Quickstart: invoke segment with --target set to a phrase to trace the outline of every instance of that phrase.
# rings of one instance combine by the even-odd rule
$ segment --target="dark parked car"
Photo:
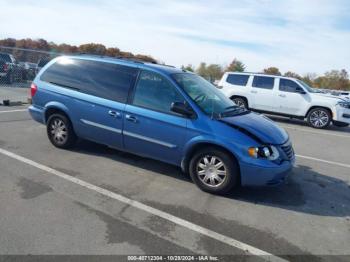
[[[16,81],[21,81],[22,79],[22,71],[20,66],[17,61],[14,57],[13,55],[5,53],[0,53],[0,82],[2,83],[11,84]]]
[[[29,62],[20,62],[19,64],[21,68],[22,72],[22,76],[23,80],[33,80],[36,74],[36,72],[37,64]]]

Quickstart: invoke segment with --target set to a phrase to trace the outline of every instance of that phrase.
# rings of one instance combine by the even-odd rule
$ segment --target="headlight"
[[[336,104],[338,105],[345,108],[349,108],[350,110],[350,103],[345,101],[341,101]]]
[[[248,148],[248,153],[251,157],[256,158],[258,158],[270,160],[276,160],[279,156],[279,152],[276,147],[272,146],[262,146],[260,147],[252,147]]]

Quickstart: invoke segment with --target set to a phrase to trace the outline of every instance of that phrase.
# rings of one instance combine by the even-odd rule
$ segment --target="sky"
[[[117,47],[124,51],[149,55],[168,64],[178,66],[190,64],[197,66],[200,62],[215,63],[225,66],[235,58],[241,60],[247,66],[246,71],[259,71],[270,66],[277,66],[282,72],[293,71],[301,74],[312,73],[321,74],[332,69],[345,69],[350,72],[350,0],[344,0],[142,0],[28,0],[24,1],[14,0],[0,0],[0,38],[41,38],[58,43],[79,44],[92,42],[101,43],[109,47]]]

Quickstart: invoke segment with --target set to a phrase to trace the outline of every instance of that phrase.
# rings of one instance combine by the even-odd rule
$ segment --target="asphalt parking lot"
[[[273,117],[290,134],[297,156],[297,164],[287,184],[279,187],[265,188],[241,188],[224,197],[207,194],[199,190],[178,168],[159,162],[124,153],[86,141],[80,141],[74,149],[69,151],[54,148],[47,139],[45,127],[31,120],[25,106],[0,107],[0,254],[65,255],[122,255],[164,254],[173,255],[205,254],[220,255],[240,255],[249,252],[255,254],[270,254],[268,260],[280,256],[288,260],[323,261],[331,260],[349,261],[350,257],[350,128],[338,128],[332,127],[327,130],[315,130],[298,121]]]

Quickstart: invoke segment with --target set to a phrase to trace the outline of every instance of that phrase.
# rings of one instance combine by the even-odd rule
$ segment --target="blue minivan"
[[[295,161],[294,152],[288,134],[268,118],[240,107],[226,97],[214,86],[196,74],[169,66],[146,63],[131,60],[81,55],[83,56],[63,56],[54,59],[45,66],[36,77],[31,87],[32,104],[29,111],[33,119],[47,125],[47,135],[52,144],[59,148],[69,148],[80,138],[90,140],[117,149],[180,166],[184,172],[188,172],[197,186],[206,192],[223,194],[239,185],[248,186],[276,185],[284,182]]]

